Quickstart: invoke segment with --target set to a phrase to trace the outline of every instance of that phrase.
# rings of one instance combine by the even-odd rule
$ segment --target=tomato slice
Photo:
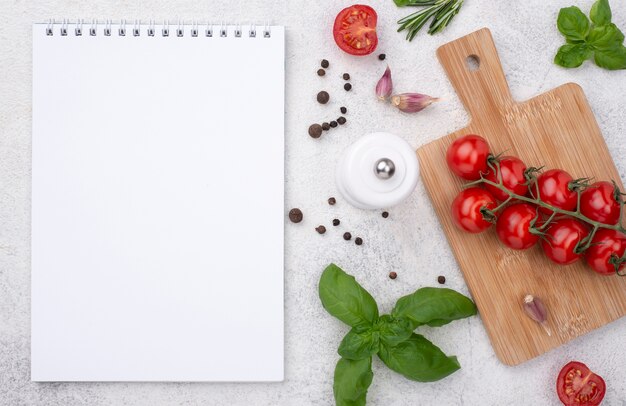
[[[333,31],[335,41],[342,50],[352,55],[356,55],[361,56],[371,54],[377,48],[378,40],[376,31],[377,19],[377,14],[374,9],[366,5],[353,5],[340,11],[335,20]]]
[[[564,405],[569,406],[596,406],[600,404],[604,397],[606,389],[604,380],[599,376],[595,374],[584,364],[576,361],[572,361],[565,365],[560,372],[557,379],[557,391],[559,398]]]

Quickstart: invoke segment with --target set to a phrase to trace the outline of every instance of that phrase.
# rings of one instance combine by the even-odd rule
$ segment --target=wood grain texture
[[[500,244],[493,229],[478,235],[461,232],[453,225],[450,214],[450,204],[462,188],[462,180],[454,176],[447,167],[445,157],[447,148],[455,138],[471,133],[479,134],[487,139],[493,151],[518,156],[530,166],[565,169],[575,178],[614,179],[621,183],[597,123],[580,86],[570,83],[522,103],[515,102],[511,96],[490,31],[483,29],[438,48],[437,54],[458,94],[472,118],[468,127],[421,147],[417,152],[420,161],[422,178],[477,306],[497,356],[505,364],[516,365],[626,315],[626,278],[599,276],[581,262],[565,267],[555,265],[546,258],[539,246],[523,252],[511,250]],[[548,323],[553,336],[546,335],[540,326],[526,316],[521,305],[526,293],[538,296],[545,302],[549,312]],[[469,69],[466,59],[473,54],[480,62],[477,70]]]

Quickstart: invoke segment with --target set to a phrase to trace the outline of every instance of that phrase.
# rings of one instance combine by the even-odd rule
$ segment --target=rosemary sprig
[[[428,33],[432,35],[443,30],[460,10],[464,0],[394,0],[397,6],[425,6],[427,7],[409,15],[398,21],[399,27],[397,32],[407,31],[406,39],[411,41],[424,26],[432,18],[428,31]]]

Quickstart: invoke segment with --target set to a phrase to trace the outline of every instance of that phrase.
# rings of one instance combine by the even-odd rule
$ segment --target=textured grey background
[[[0,405],[196,405],[328,405],[332,403],[332,378],[338,342],[348,329],[323,311],[316,293],[320,271],[332,260],[351,272],[378,300],[383,312],[389,310],[397,298],[422,286],[435,285],[439,273],[448,277],[447,286],[468,292],[422,185],[384,221],[378,212],[362,212],[347,206],[341,199],[331,208],[324,201],[336,193],[333,176],[334,164],[342,150],[364,133],[381,130],[397,133],[416,147],[465,125],[468,119],[434,54],[437,46],[484,26],[492,28],[513,94],[520,101],[569,81],[579,82],[585,90],[621,174],[626,179],[626,116],[622,112],[626,81],[626,72],[606,72],[588,64],[578,70],[563,70],[550,63],[561,39],[554,26],[559,8],[576,2],[587,11],[593,0],[513,1],[468,0],[450,28],[435,37],[421,35],[411,44],[395,31],[395,21],[409,11],[396,9],[391,0],[366,1],[379,12],[380,52],[387,53],[398,91],[418,91],[446,98],[445,102],[418,115],[403,115],[376,101],[372,90],[385,65],[372,56],[358,59],[342,54],[334,45],[330,32],[335,13],[351,1],[256,0],[234,1],[127,0],[90,2],[81,0],[0,1]],[[29,305],[30,301],[29,246],[31,111],[31,23],[53,18],[208,19],[215,21],[269,21],[287,25],[287,90],[286,99],[287,181],[287,207],[298,206],[306,213],[304,223],[286,226],[286,382],[277,384],[64,383],[42,384],[29,382]],[[375,378],[368,397],[371,405],[492,405],[513,404],[558,405],[554,380],[562,365],[572,359],[579,359],[604,376],[608,386],[605,405],[626,405],[625,318],[516,368],[506,367],[495,358],[479,316],[438,329],[425,329],[424,334],[451,354],[457,354],[463,369],[439,383],[423,384],[408,381],[374,361]],[[348,106],[348,124],[318,140],[309,139],[306,131],[311,122],[335,118],[341,105]],[[617,24],[626,28],[626,1],[612,0]],[[344,229],[365,238],[362,248],[341,239]],[[332,99],[328,106],[317,105],[314,95],[322,88],[329,90]],[[318,78],[315,73],[323,56],[332,62],[326,78]],[[354,89],[348,95],[341,88],[343,71],[352,73]],[[320,237],[312,228],[325,223],[330,232]],[[342,218],[340,231],[329,226],[331,218]],[[386,277],[392,269],[400,275],[394,282]]]

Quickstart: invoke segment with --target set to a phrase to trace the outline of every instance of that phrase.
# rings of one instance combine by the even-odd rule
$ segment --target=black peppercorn
[[[393,271],[389,273],[389,278],[392,279],[392,280],[397,278],[397,273]]]
[[[326,122],[324,122],[321,127],[324,131],[328,131],[330,128],[330,124]]]
[[[336,203],[336,198],[332,197],[331,196],[328,200],[328,204],[331,205],[335,205]]]
[[[345,85],[344,83],[344,88],[346,91],[350,91],[352,89],[352,85],[350,83],[346,83]]]
[[[337,127],[338,124],[337,121],[331,121],[330,124],[331,127],[333,128]]]
[[[329,96],[328,92],[324,91],[320,91],[317,95],[317,101],[321,104],[326,104],[329,100],[330,96]]]
[[[316,139],[320,137],[322,133],[322,126],[318,124],[312,124],[309,128],[308,132],[311,137]]]
[[[355,244],[360,246],[361,245],[363,244],[363,239],[361,237],[357,237],[355,240]]]
[[[340,220],[338,219],[333,219],[332,223],[334,227],[335,226],[339,226],[340,224]]]
[[[325,59],[324,58],[321,62],[322,69],[323,68],[328,68],[329,66],[329,61]]]
[[[386,56],[385,54],[379,54],[378,57],[378,59],[382,61],[383,60],[385,60]]]
[[[382,212],[382,216],[383,218],[387,218],[389,217],[389,213],[387,211],[383,211],[385,212]]]
[[[343,239],[347,241],[351,240],[352,237],[351,233],[347,232],[346,231],[343,235]]]
[[[315,228],[317,229],[315,229],[319,234],[323,234],[327,231],[326,230],[325,226],[321,225]]]
[[[347,108],[345,107],[341,107],[340,110],[342,114],[346,114],[347,112]]]
[[[446,280],[447,279],[443,276],[438,276],[438,280],[437,278],[439,284],[445,284]]]
[[[289,215],[289,219],[294,223],[300,223],[303,219],[303,214],[301,210],[297,208],[294,208],[290,210]]]
[[[342,116],[340,117],[336,120],[338,124],[342,125],[346,123],[346,118]]]
[[[321,77],[322,76],[324,76],[326,72],[325,71],[324,69],[318,69],[317,74],[317,75]]]
[[[343,75],[343,79],[347,81],[348,80],[350,80],[350,75],[348,73],[344,73]]]

